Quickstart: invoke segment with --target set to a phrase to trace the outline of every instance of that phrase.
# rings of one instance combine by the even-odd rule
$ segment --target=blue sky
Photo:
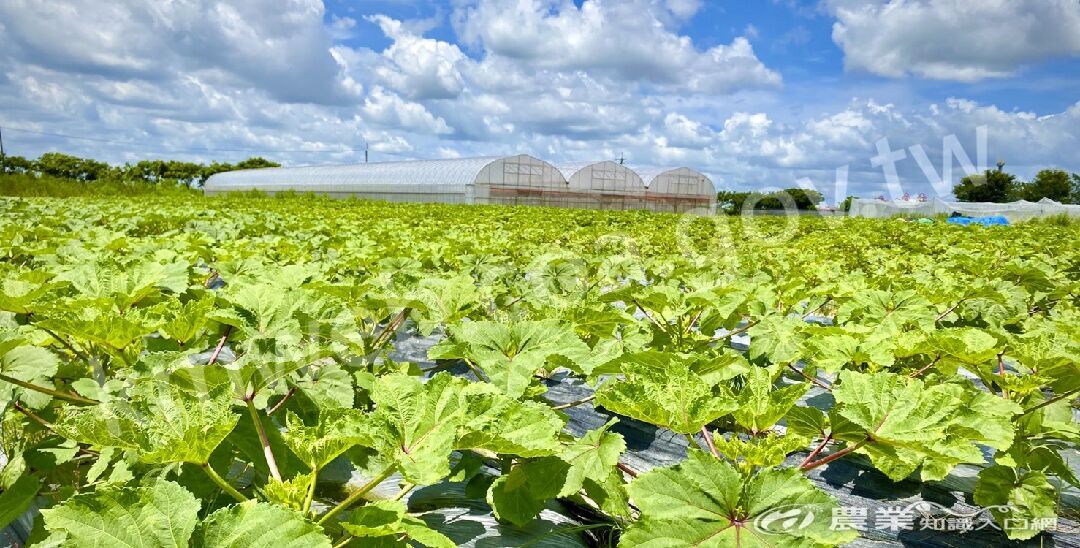
[[[625,157],[630,164],[645,167],[688,165],[710,174],[719,188],[745,189],[812,185],[832,197],[922,192],[945,197],[964,169],[1004,159],[1009,169],[1026,178],[1045,167],[1080,170],[1080,2],[1073,0],[759,0],[361,0],[193,1],[184,3],[68,0],[49,7],[32,0],[9,0],[0,5],[0,121],[9,153],[33,156],[53,149],[120,162],[156,157],[230,161],[256,153],[293,165],[357,162],[367,145],[374,160],[529,153],[557,163]],[[874,157],[891,150],[896,174]]]

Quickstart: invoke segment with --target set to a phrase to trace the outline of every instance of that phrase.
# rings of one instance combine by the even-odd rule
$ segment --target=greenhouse
[[[369,163],[349,165],[257,169],[219,173],[210,177],[203,188],[207,195],[256,190],[273,194],[286,191],[309,192],[340,198],[354,197],[397,202],[428,202],[472,204],[531,205],[596,209],[649,209],[658,211],[711,213],[715,211],[715,191],[710,179],[700,172],[687,168],[659,170],[642,174],[620,163],[607,161],[559,167],[528,155],[515,156]]]
[[[1046,197],[1035,203],[1023,200],[1006,203],[972,202],[946,202],[936,198],[923,200],[852,199],[849,216],[854,217],[882,218],[897,217],[930,217],[938,215],[958,215],[974,217],[1000,216],[1014,222],[1040,217],[1059,216],[1080,217],[1080,206],[1076,205],[1062,204]]]

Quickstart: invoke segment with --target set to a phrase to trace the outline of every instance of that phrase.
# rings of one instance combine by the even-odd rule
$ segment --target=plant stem
[[[740,328],[734,330],[721,337],[721,340],[725,340],[730,339],[735,336],[747,331],[759,322],[755,320],[753,321],[748,321],[747,324]]]
[[[18,401],[13,401],[13,407],[28,418],[39,424],[48,430],[53,431],[53,424],[22,406]]]
[[[282,407],[292,396],[298,389],[295,387],[291,387],[284,397],[277,403],[271,408],[267,412],[268,415],[272,415]]]
[[[585,398],[558,405],[551,408],[554,410],[561,410],[570,408],[590,402],[596,399],[595,393]]]
[[[939,362],[942,356],[938,355],[937,357],[927,365],[914,372],[910,376],[911,378],[915,378],[920,376]]]
[[[222,490],[239,502],[244,502],[248,499],[242,494],[228,483],[225,479],[218,475],[208,463],[203,463],[201,466],[214,483],[218,485]]]
[[[966,301],[966,298],[958,300],[959,301],[935,318],[935,323],[939,322],[958,308],[962,303]]]
[[[47,328],[36,325],[34,326],[44,331],[75,355],[89,362],[89,358],[77,350],[72,344],[55,332]]]
[[[720,456],[715,446],[714,441],[711,434],[708,430],[706,426],[702,426],[701,431],[702,435],[705,441],[707,446],[711,453],[714,457],[719,459]]]
[[[463,358],[468,367],[479,380],[485,382],[490,382],[488,378],[484,372],[470,360],[467,358]]]
[[[641,306],[636,300],[630,301],[641,311],[644,316],[662,332],[667,332],[666,326],[659,323],[650,315],[648,311]]]
[[[1080,387],[1063,393],[1032,407],[1023,411],[1022,415],[1025,415],[1050,405],[1074,395],[1078,392],[1080,392]]]
[[[1006,371],[1004,361],[1004,352],[997,355],[998,367],[998,373],[1000,377],[1005,378],[1006,376]],[[1009,393],[1006,388],[1002,387],[1002,395],[1006,398],[1010,398]]]
[[[354,504],[369,492],[392,475],[395,469],[395,465],[391,465],[381,473],[366,484],[351,494],[343,501],[326,513],[317,523],[323,525],[336,515]]]
[[[860,448],[871,440],[867,438],[859,442],[848,446],[817,461],[804,464],[800,466],[800,470],[804,471],[808,471],[829,463],[842,457]]]
[[[267,434],[252,400],[253,396],[244,399],[253,421],[263,448],[265,459],[271,474],[274,479],[278,481],[283,481],[277,465]]]
[[[800,465],[800,467],[804,466],[811,462],[827,445],[832,439],[832,435],[830,432],[823,440],[819,446],[812,451]]]
[[[399,492],[392,500],[398,501],[403,498],[417,486],[412,483],[406,483]]]
[[[352,538],[353,538],[352,535],[347,535],[345,536],[346,537],[332,547],[335,548],[343,548],[348,545]]]
[[[815,378],[808,375],[804,372],[795,367],[792,363],[788,363],[787,367],[809,381],[827,391],[832,392],[832,387],[824,383]]]
[[[369,355],[373,354],[377,352],[391,340],[390,334],[396,333],[397,330],[411,312],[412,307],[405,307],[389,322],[373,343]]]
[[[317,468],[312,470],[312,477],[309,483],[302,510],[305,515],[309,513],[313,501],[317,480],[319,470]]]
[[[638,478],[639,473],[623,463],[617,463],[617,468],[628,475],[632,478]]]
[[[60,391],[32,384],[0,373],[0,381],[4,381],[34,391],[68,401],[74,403],[86,405],[95,405],[101,403],[97,400],[87,398],[74,394]]]
[[[208,365],[213,365],[217,360],[232,330],[232,326],[230,325],[225,328],[223,335],[219,341],[212,354],[207,364]]]

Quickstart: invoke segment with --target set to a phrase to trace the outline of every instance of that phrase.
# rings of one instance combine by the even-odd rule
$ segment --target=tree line
[[[781,210],[793,207],[799,210],[814,210],[824,199],[823,195],[815,190],[793,188],[769,193],[757,192],[721,191],[717,193],[717,202],[720,209],[727,213],[741,213],[744,209],[761,210]]]
[[[1046,169],[1039,171],[1031,181],[1026,182],[1019,179],[1013,174],[1004,171],[1004,162],[999,162],[996,170],[988,169],[983,173],[965,177],[952,190],[959,201],[968,202],[1010,202],[1020,200],[1036,202],[1044,198],[1067,204],[1080,204],[1080,174],[1067,172],[1059,169]]]
[[[143,183],[151,185],[168,185],[198,188],[213,174],[227,171],[273,167],[280,167],[280,164],[258,157],[253,157],[234,164],[217,162],[205,164],[172,160],[144,160],[117,166],[99,161],[56,152],[50,152],[33,159],[10,155],[0,156],[0,174],[39,177],[48,177],[81,182]]]

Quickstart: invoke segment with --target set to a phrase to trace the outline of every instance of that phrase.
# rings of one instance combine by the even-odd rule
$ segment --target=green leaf
[[[1031,471],[1022,474],[1015,470],[1005,466],[995,465],[981,471],[973,496],[975,503],[990,508],[996,522],[1001,525],[1009,538],[1015,540],[1025,540],[1033,537],[1057,519],[1057,493],[1044,473]]]
[[[1022,410],[1015,404],[992,395],[977,392],[975,388],[956,385],[926,385],[920,380],[889,373],[865,374],[844,370],[832,391],[837,403],[829,414],[834,428],[843,420],[859,428],[857,432],[846,428],[844,432],[834,433],[835,438],[863,445],[859,451],[868,455],[875,466],[895,481],[900,481],[921,466],[923,481],[940,480],[959,463],[984,463],[978,443],[1007,448],[1011,443],[1014,431],[1010,418]]]
[[[432,548],[453,548],[457,545],[443,534],[431,529],[421,520],[408,514],[404,503],[397,501],[376,501],[368,504],[352,512],[348,521],[340,524],[345,531],[359,540],[359,545],[398,546],[409,546],[411,541]]]
[[[570,467],[568,463],[557,457],[544,457],[517,465],[508,474],[501,476],[491,485],[487,499],[499,520],[507,521],[520,526],[526,525],[536,517],[545,506],[547,501],[558,496]]]
[[[0,493],[0,530],[5,528],[27,510],[37,494],[41,482],[33,475],[25,474],[18,478],[11,486]]]
[[[64,434],[83,443],[136,451],[143,462],[156,464],[182,462],[202,465],[207,462],[211,454],[237,424],[240,416],[232,412],[232,399],[227,392],[221,391],[201,397],[170,384],[153,381],[148,381],[138,387],[130,401],[117,399],[106,403],[79,409],[69,409],[56,426]]]
[[[55,386],[52,379],[57,372],[60,364],[59,359],[47,349],[35,346],[22,345],[19,339],[9,340],[0,345],[0,372],[9,377],[38,386],[51,389]],[[6,401],[16,396],[31,409],[41,409],[48,405],[53,397],[0,380],[0,401]]]
[[[721,436],[714,436],[714,445],[720,454],[741,467],[773,467],[782,464],[790,453],[805,448],[809,442],[809,438],[797,435],[789,431],[785,436],[772,431],[744,439],[735,433],[727,437]]]
[[[613,418],[601,428],[587,432],[584,436],[569,443],[560,456],[565,461],[570,464],[565,483],[560,491],[559,496],[569,496],[581,490],[586,480],[591,480],[600,483],[606,481],[613,471],[626,447],[625,441],[620,434],[609,432],[609,429],[617,423],[619,419]]]
[[[767,358],[769,362],[774,364],[791,363],[798,359],[802,352],[802,342],[805,337],[803,333],[806,328],[806,324],[801,318],[787,316],[771,315],[760,319],[758,323],[751,327],[748,331],[750,338],[749,356],[753,359]]]
[[[181,486],[169,481],[159,480],[140,487],[105,488],[95,492],[76,495],[55,508],[42,510],[45,526],[50,531],[67,533],[67,545],[91,547],[105,547],[122,546],[143,548],[156,547],[187,547],[195,525],[201,502]]]
[[[420,485],[434,484],[449,474],[449,456],[454,447],[462,420],[462,406],[461,387],[466,381],[454,378],[447,373],[439,373],[424,383],[418,378],[395,374],[378,378],[371,395],[376,407],[371,423],[374,447],[383,455],[396,463],[407,481]]]
[[[809,385],[805,383],[774,389],[772,375],[766,368],[754,367],[748,372],[748,382],[739,393],[737,398],[739,407],[733,414],[735,422],[754,433],[765,431],[775,425],[809,389]]]
[[[315,473],[301,474],[284,481],[279,481],[270,476],[263,490],[264,497],[270,502],[296,510],[303,511],[310,483],[315,479]]]
[[[572,327],[563,325],[556,320],[541,320],[504,324],[486,321],[465,323],[451,330],[451,335],[456,344],[447,343],[433,348],[429,356],[436,359],[461,358],[469,361],[481,369],[492,383],[510,397],[519,397],[524,394],[536,372],[545,367],[550,357],[560,356],[571,361],[587,362],[590,356],[590,350],[577,336]]]
[[[194,545],[207,548],[246,548],[256,546],[273,546],[277,548],[330,548],[331,543],[319,526],[306,520],[300,512],[270,503],[249,501],[218,510],[206,518],[195,533]]]
[[[287,411],[286,420],[286,429],[281,435],[290,450],[303,462],[314,470],[322,469],[337,457],[355,445],[371,445],[372,441],[367,416],[357,409],[339,409],[320,415],[317,425],[310,427],[306,426],[292,411]]]
[[[611,411],[684,434],[690,434],[698,431],[704,426],[738,408],[735,398],[718,382],[710,382],[696,372],[695,367],[701,363],[696,358],[657,352],[644,352],[622,356],[619,360],[626,379],[622,381],[608,381],[596,393],[598,403]]]
[[[736,468],[701,451],[692,449],[686,461],[672,467],[653,470],[636,478],[629,486],[630,496],[641,511],[641,519],[628,529],[620,541],[620,546],[694,546],[711,547],[834,546],[853,540],[858,536],[856,531],[835,531],[830,528],[832,510],[838,507],[834,498],[819,490],[796,469],[762,470],[748,477],[742,476]],[[795,519],[780,519],[792,512]],[[791,527],[782,527],[790,521]]]
[[[561,432],[565,422],[550,406],[534,401],[522,401],[505,396],[497,389],[485,383],[474,383],[467,386],[464,391],[465,418],[455,445],[456,449],[484,449],[498,453],[528,457],[536,457],[554,454],[559,448],[557,435]]]

